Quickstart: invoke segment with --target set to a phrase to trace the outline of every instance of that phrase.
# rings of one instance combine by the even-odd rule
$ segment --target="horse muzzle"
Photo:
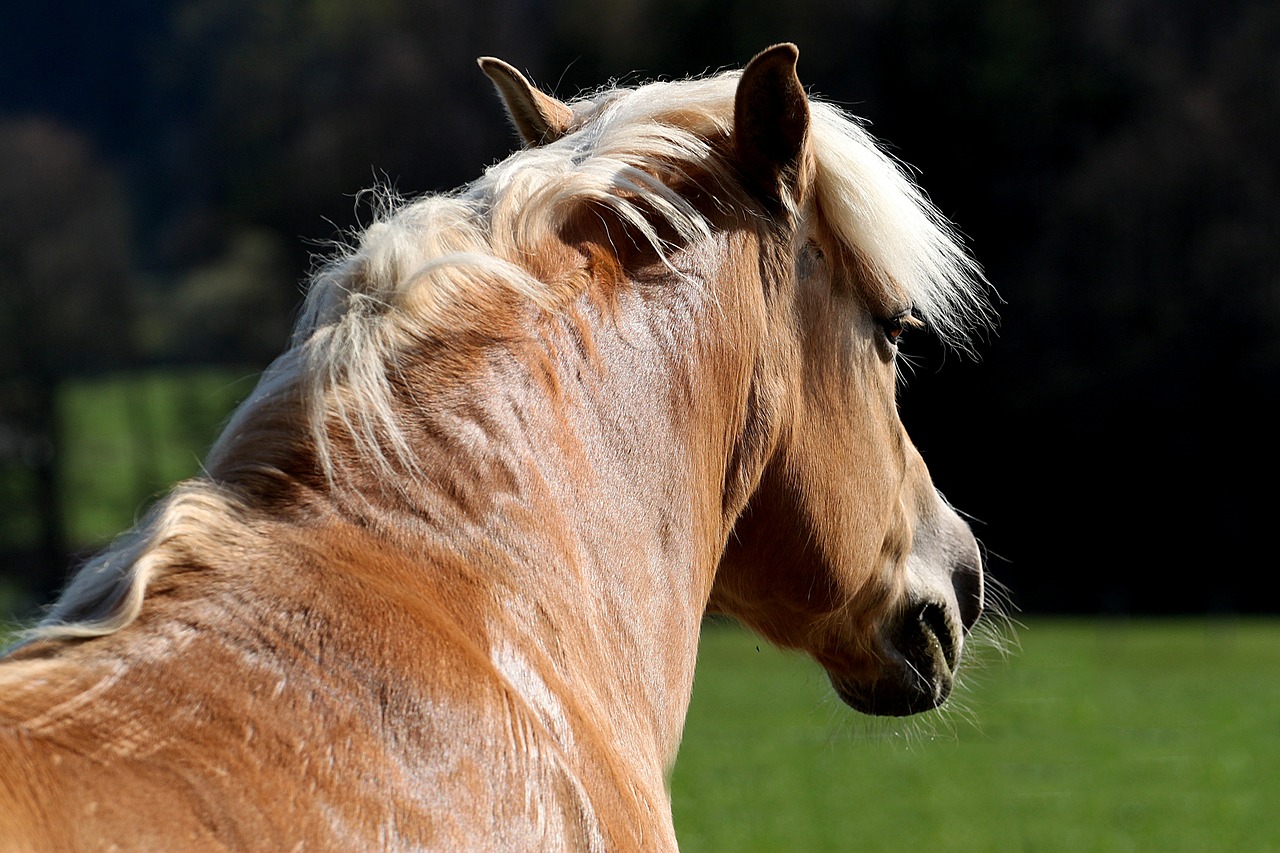
[[[878,676],[869,681],[846,679],[835,673],[829,673],[831,684],[841,700],[860,712],[882,716],[905,716],[930,710],[942,704],[950,696],[963,642],[953,629],[951,620],[940,605],[930,602],[907,611],[882,645]]]
[[[829,677],[837,695],[852,708],[872,715],[903,716],[930,710],[942,704],[951,693],[967,635],[981,615],[984,604],[984,577],[977,543],[967,526],[947,506],[945,522],[917,537],[917,548],[908,561],[907,603],[881,629],[873,677],[850,678],[829,669]]]

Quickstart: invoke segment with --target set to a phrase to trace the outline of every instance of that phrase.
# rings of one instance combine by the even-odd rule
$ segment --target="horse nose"
[[[984,606],[984,575],[981,558],[976,541],[974,539],[971,554],[957,564],[952,573],[952,583],[964,631],[968,632],[981,616]]]

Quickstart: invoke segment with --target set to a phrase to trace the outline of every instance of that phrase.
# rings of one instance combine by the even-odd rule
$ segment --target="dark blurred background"
[[[800,44],[802,78],[814,91],[864,116],[965,234],[1000,296],[1001,324],[973,360],[942,351],[920,334],[905,345],[918,364],[901,403],[908,426],[949,499],[973,516],[995,572],[1024,612],[1251,612],[1276,610],[1274,414],[1280,382],[1280,5],[1268,0],[787,0],[274,0],[52,0],[8,8],[0,48],[0,607],[24,614],[56,592],[70,568],[176,479],[194,472],[220,421],[284,343],[313,254],[362,221],[359,190],[381,182],[409,195],[455,187],[510,151],[514,140],[474,57],[500,55],[564,98],[609,81],[685,76],[742,64],[761,48],[784,39]]]

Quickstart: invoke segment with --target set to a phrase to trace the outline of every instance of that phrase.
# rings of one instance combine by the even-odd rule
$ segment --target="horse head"
[[[838,696],[853,707],[874,714],[903,715],[933,708],[948,696],[966,635],[984,608],[982,561],[973,533],[933,486],[929,472],[901,422],[895,402],[901,336],[922,321],[917,298],[921,283],[902,280],[853,235],[875,211],[852,210],[837,195],[857,191],[822,173],[837,154],[818,127],[795,71],[796,50],[785,44],[761,53],[744,71],[735,102],[736,151],[768,209],[788,212],[770,233],[778,257],[767,321],[769,345],[763,348],[752,387],[758,478],[729,537],[711,596],[711,608],[735,616],[778,645],[805,650],[825,668]]]
[[[977,544],[967,525],[933,487],[926,465],[906,434],[896,407],[900,336],[925,323],[960,338],[962,326],[984,313],[981,274],[935,209],[854,121],[829,105],[809,100],[796,74],[797,49],[786,43],[763,51],[737,78],[730,109],[703,131],[709,154],[697,167],[683,170],[679,191],[711,224],[710,249],[696,244],[665,262],[711,280],[719,315],[729,315],[717,333],[732,342],[721,362],[740,361],[722,383],[736,388],[730,416],[734,438],[723,461],[720,498],[725,511],[721,554],[709,587],[708,610],[734,616],[779,646],[804,650],[824,666],[838,695],[856,709],[895,716],[933,708],[948,696],[966,636],[984,608],[983,569]],[[555,143],[582,130],[609,99],[566,105],[534,89],[513,67],[487,58],[480,65],[494,82],[524,143],[533,147]],[[678,125],[688,117],[674,109],[661,123]]]

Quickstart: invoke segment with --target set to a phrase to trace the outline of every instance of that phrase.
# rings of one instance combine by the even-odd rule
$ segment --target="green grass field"
[[[1280,850],[1280,622],[1191,620],[1102,622],[1035,619],[1017,632],[1021,647],[1004,660],[992,653],[957,696],[962,709],[893,725],[872,721],[845,708],[834,698],[817,666],[798,656],[780,653],[736,628],[714,625],[705,630],[695,693],[671,789],[677,829],[684,851],[1238,851]]]

